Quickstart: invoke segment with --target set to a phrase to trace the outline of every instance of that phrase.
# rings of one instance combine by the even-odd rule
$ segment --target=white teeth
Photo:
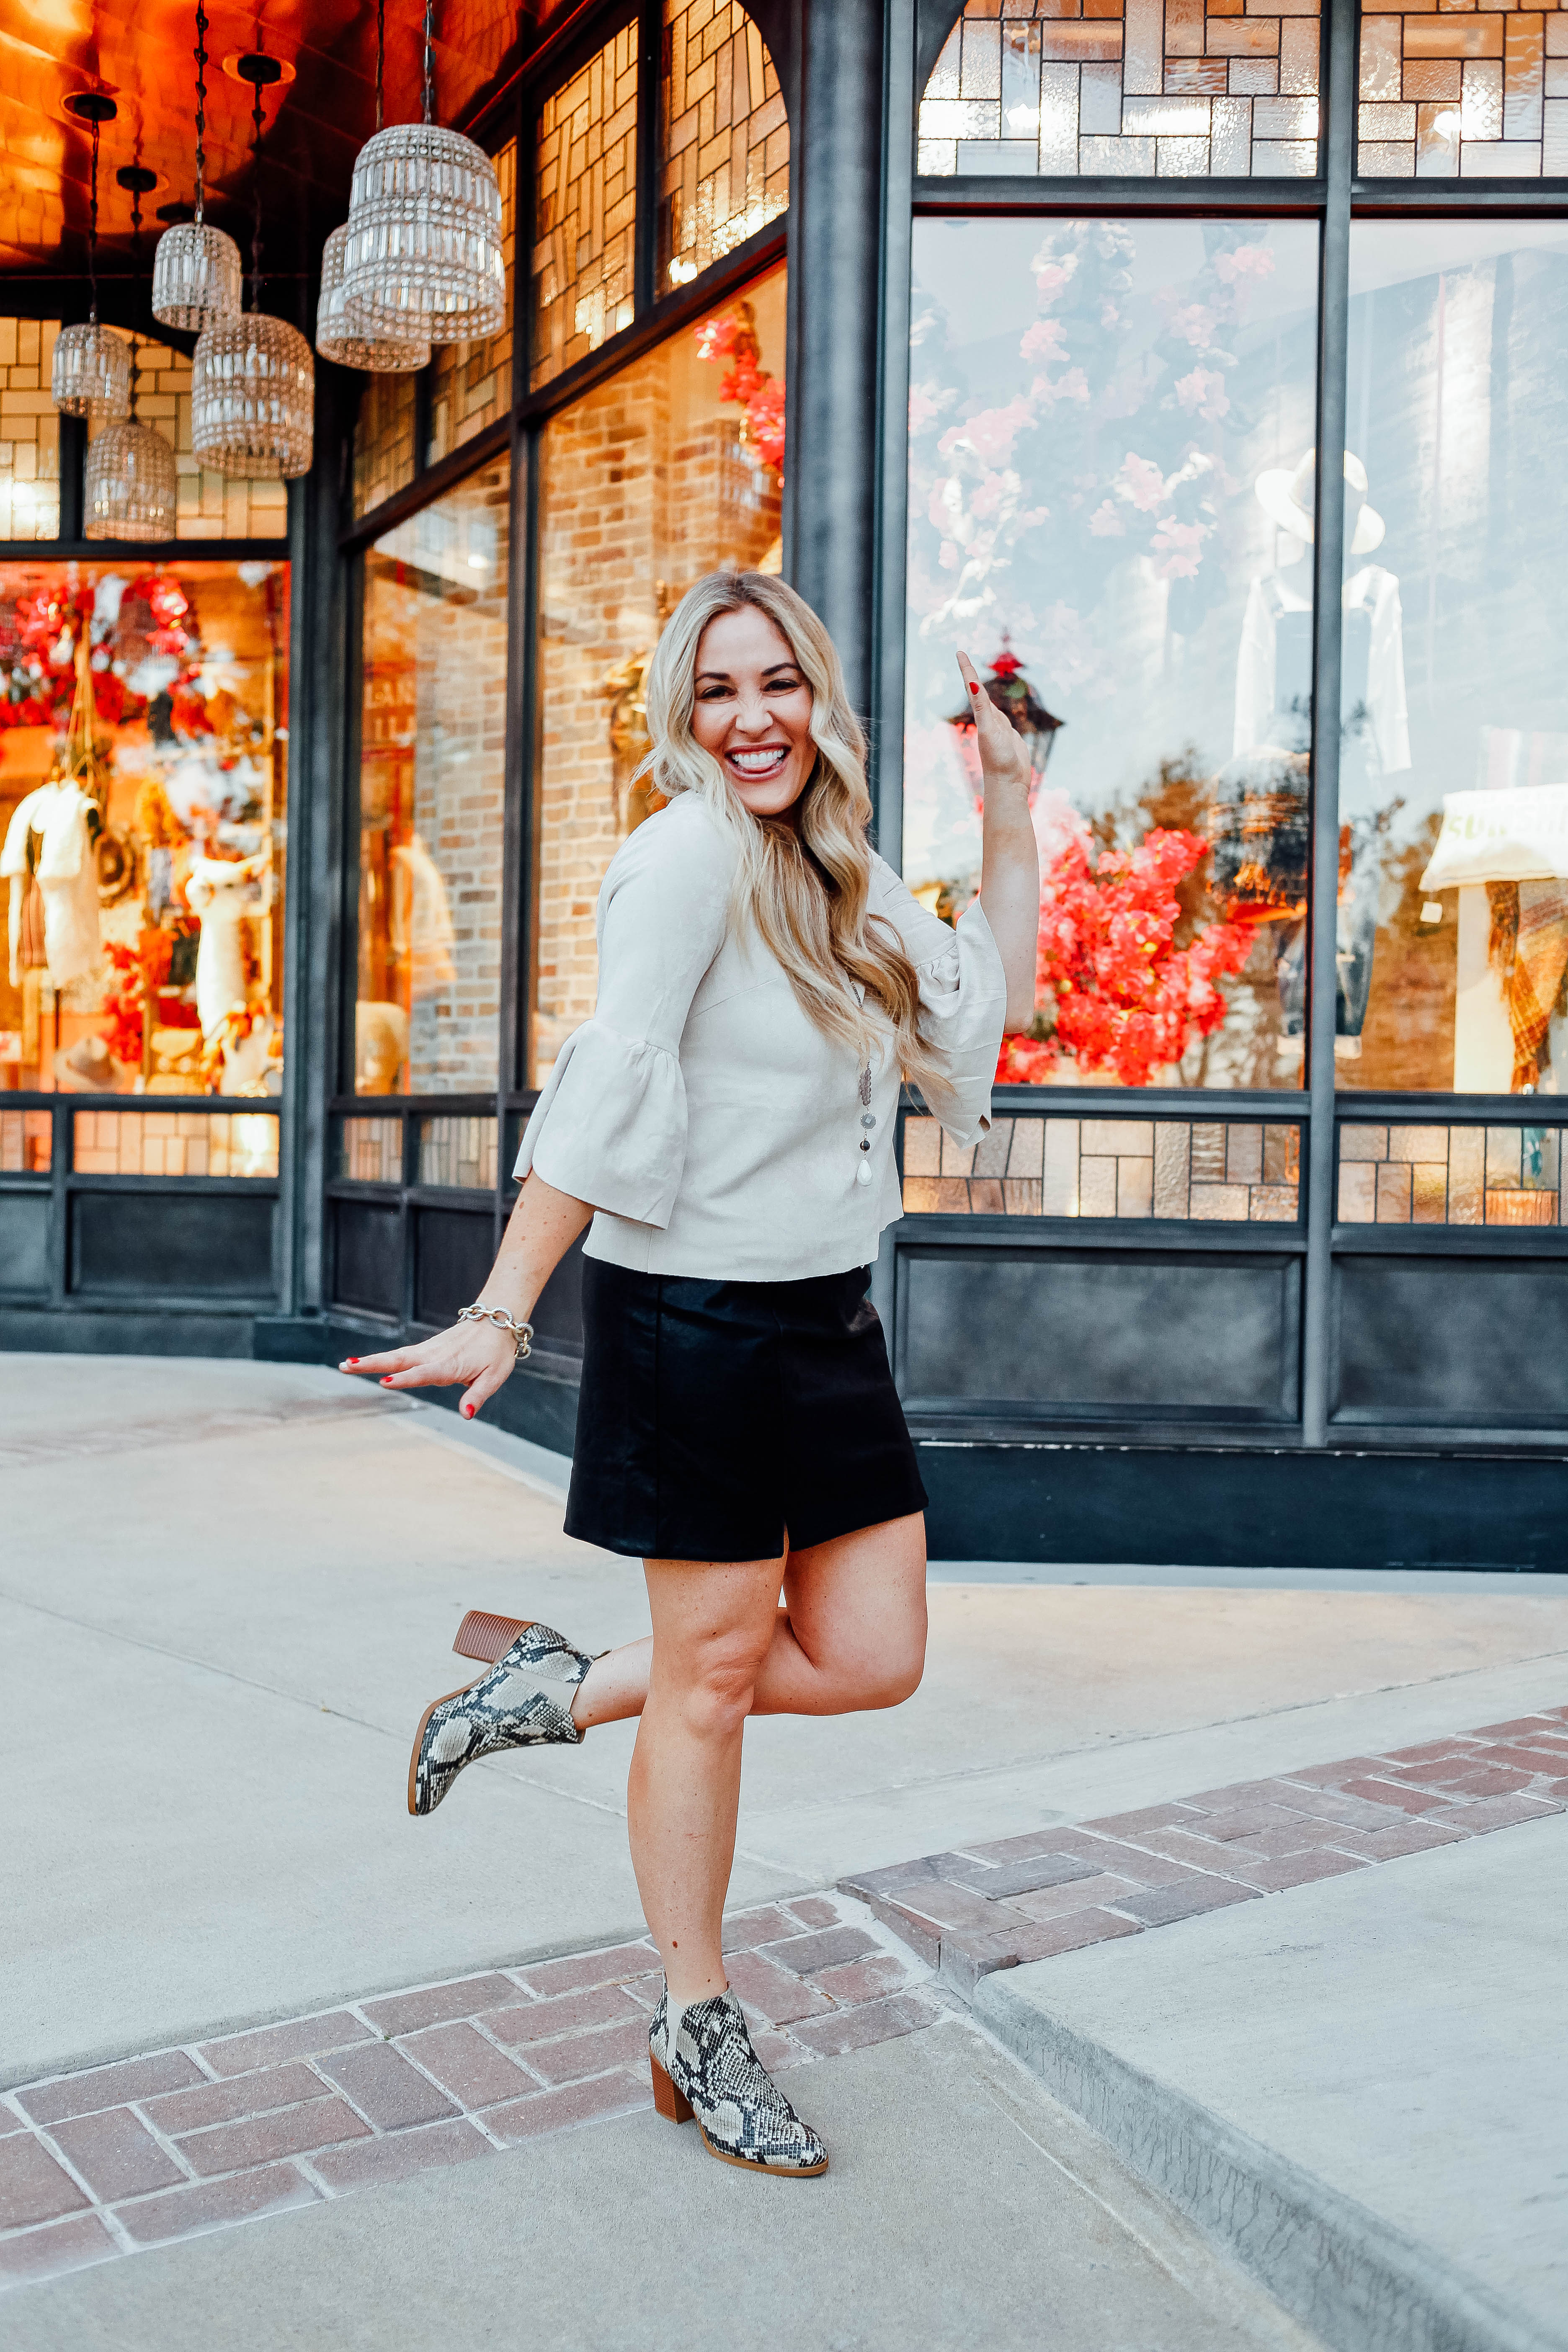
[[[732,752],[729,755],[732,764],[747,772],[760,774],[778,765],[786,755],[783,751],[774,750],[762,752]]]

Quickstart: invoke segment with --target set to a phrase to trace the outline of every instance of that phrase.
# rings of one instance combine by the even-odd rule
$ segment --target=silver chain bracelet
[[[509,1331],[514,1338],[516,1360],[530,1356],[533,1327],[529,1321],[517,1322],[506,1309],[474,1304],[460,1309],[457,1320],[486,1320]]]

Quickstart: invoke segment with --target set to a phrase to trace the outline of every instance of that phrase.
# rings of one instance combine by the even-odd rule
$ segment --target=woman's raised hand
[[[959,651],[956,657],[974,712],[984,789],[988,801],[994,786],[1021,790],[1026,798],[1032,774],[1030,758],[1023,740],[1005,715],[993,703],[966,652]]]
[[[504,1383],[516,1363],[516,1342],[507,1329],[487,1321],[461,1322],[426,1340],[372,1356],[344,1360],[338,1368],[344,1372],[377,1378],[383,1385],[395,1389],[463,1386],[460,1412],[469,1419]]]

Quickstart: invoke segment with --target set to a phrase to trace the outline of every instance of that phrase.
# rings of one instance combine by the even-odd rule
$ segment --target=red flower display
[[[174,939],[170,931],[143,928],[134,947],[120,942],[106,942],[104,950],[113,974],[105,990],[106,1027],[103,1039],[118,1062],[132,1066],[139,1066],[142,1056],[144,1012],[147,991],[156,992],[169,977]]]
[[[1132,850],[1091,854],[1087,841],[1076,834],[1061,846],[1043,874],[1037,986],[1051,1009],[1048,1034],[1005,1037],[996,1070],[997,1082],[1041,1083],[1065,1051],[1082,1070],[1110,1070],[1125,1087],[1147,1086],[1155,1072],[1177,1062],[1194,1038],[1211,1034],[1223,1022],[1227,1006],[1216,982],[1239,970],[1252,950],[1254,933],[1238,924],[1207,923],[1182,948],[1174,944],[1182,909],[1173,887],[1208,855],[1209,843],[1194,833],[1155,828]]]
[[[760,351],[749,304],[742,303],[736,311],[708,320],[696,331],[699,357],[712,362],[727,360],[731,363],[721,383],[720,400],[741,405],[745,413],[747,436],[763,464],[782,474],[784,450],[784,383],[759,367]]]
[[[52,584],[17,597],[12,609],[0,614],[0,728],[66,726],[75,689],[75,647],[79,632],[88,630],[91,645],[94,701],[99,719],[108,728],[145,714],[146,698],[129,692],[115,666],[125,616],[142,608],[154,625],[142,642],[145,649],[180,661],[183,677],[193,676],[200,655],[198,626],[191,601],[175,578],[152,570],[132,577],[120,600],[121,623],[110,625],[96,618],[97,593],[92,585],[70,584],[63,576]]]

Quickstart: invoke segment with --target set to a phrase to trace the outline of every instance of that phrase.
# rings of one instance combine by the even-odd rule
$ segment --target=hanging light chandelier
[[[209,24],[202,0],[197,0],[196,21],[195,202],[194,222],[176,224],[164,231],[154,251],[152,307],[155,321],[197,334],[216,320],[237,316],[242,307],[242,267],[239,250],[228,235],[204,223],[206,35]]]
[[[174,451],[166,437],[137,418],[138,347],[134,332],[128,348],[129,414],[126,421],[107,425],[89,444],[84,472],[84,535],[90,540],[103,539],[135,542],[171,540],[176,530],[177,486]],[[142,196],[156,184],[156,175],[142,165],[122,168],[117,177],[132,197],[132,268],[140,286]]]
[[[440,343],[482,338],[499,332],[506,320],[506,283],[501,245],[501,198],[493,163],[478,144],[434,121],[433,0],[425,0],[422,122],[380,130],[362,150],[355,164],[343,251],[343,299],[346,321],[352,330],[370,338],[423,336]]]
[[[288,321],[261,313],[261,226],[260,147],[263,121],[261,89],[281,79],[277,60],[257,52],[239,58],[235,70],[253,87],[252,182],[253,185],[252,309],[236,317],[216,320],[205,328],[195,349],[192,379],[193,451],[201,463],[228,478],[295,478],[308,472],[312,462],[314,384],[312,354],[303,336]]]
[[[68,111],[91,127],[91,184],[89,237],[89,317],[87,322],[63,326],[56,338],[51,372],[51,396],[56,409],[66,415],[100,422],[126,416],[130,404],[130,365],[125,341],[99,323],[95,255],[98,238],[100,135],[102,123],[115,120],[118,110],[114,99],[96,91],[76,92],[68,103]]]
[[[374,337],[358,333],[346,318],[343,278],[345,244],[348,233],[346,223],[329,233],[323,248],[315,342],[318,355],[341,364],[374,373],[396,373],[416,372],[428,363],[432,345],[426,336]],[[375,93],[375,132],[383,131],[384,58],[384,0],[378,0]]]

